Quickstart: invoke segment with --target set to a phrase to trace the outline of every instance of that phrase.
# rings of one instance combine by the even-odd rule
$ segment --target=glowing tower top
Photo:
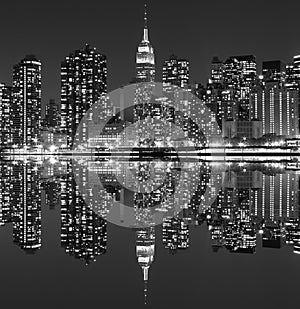
[[[144,21],[143,37],[138,47],[136,58],[136,78],[137,82],[153,82],[155,79],[155,58],[154,49],[151,44],[149,40],[148,19],[147,8],[147,4],[145,4]]]

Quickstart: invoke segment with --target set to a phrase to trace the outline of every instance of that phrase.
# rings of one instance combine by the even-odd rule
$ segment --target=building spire
[[[144,302],[145,306],[147,304],[147,300],[148,286],[148,276],[149,266],[147,267],[143,267],[143,271],[144,287]]]
[[[144,6],[144,28],[143,41],[148,42],[149,42],[148,27],[148,22],[147,7],[147,3],[145,3]]]
[[[148,27],[147,22],[148,22],[147,17],[147,3],[145,3],[144,6],[144,28],[147,28]]]

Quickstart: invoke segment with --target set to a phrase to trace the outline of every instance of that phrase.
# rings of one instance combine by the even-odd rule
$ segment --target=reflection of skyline
[[[202,178],[197,189],[192,196],[182,191],[181,199],[175,199],[172,193],[176,187],[176,181],[169,176],[166,187],[153,187],[155,194],[143,199],[135,199],[133,194],[122,190],[122,178],[127,186],[134,186],[133,171],[127,168],[122,170],[122,162],[115,166],[121,170],[114,172],[120,182],[116,182],[112,177],[114,173],[112,166],[101,171],[98,166],[97,173],[101,180],[105,190],[98,191],[99,187],[94,187],[88,199],[83,198],[75,181],[73,173],[80,170],[74,169],[71,161],[55,161],[36,164],[32,162],[1,162],[0,169],[1,174],[0,205],[0,225],[13,224],[13,241],[26,252],[32,253],[43,246],[42,227],[43,207],[60,212],[61,228],[61,247],[67,254],[88,264],[99,259],[99,257],[107,252],[108,226],[104,216],[109,215],[110,199],[106,196],[107,192],[114,198],[128,202],[133,202],[138,220],[149,220],[148,214],[157,206],[155,201],[165,199],[164,206],[169,206],[173,203],[180,203],[183,207],[179,214],[165,217],[161,226],[156,227],[147,225],[143,228],[136,229],[136,253],[137,261],[142,270],[146,295],[150,268],[155,259],[156,246],[158,241],[162,242],[163,248],[173,254],[177,254],[192,247],[190,228],[206,225],[210,235],[210,243],[213,251],[218,252],[224,248],[230,252],[254,254],[260,242],[263,248],[281,248],[286,245],[293,246],[294,253],[299,253],[300,243],[299,201],[299,174],[269,165],[259,164],[235,164],[227,165],[219,169],[223,184],[210,208],[200,208],[200,201],[210,196],[205,195],[206,184],[210,181],[210,167],[202,163],[198,163]],[[86,202],[92,199],[97,201],[101,215]],[[147,177],[147,169],[143,163],[138,177]],[[163,231],[161,240],[156,235],[158,230]],[[163,176],[158,175],[157,181]],[[173,178],[179,177],[174,173]],[[82,178],[88,174],[81,174]]]
[[[209,168],[201,168],[201,174],[202,180],[192,197],[183,191],[179,200],[174,198],[171,194],[175,191],[177,174],[173,175],[164,187],[150,186],[154,193],[138,196],[122,189],[122,184],[111,178],[112,170],[98,168],[97,172],[102,178],[106,192],[95,189],[94,193],[98,193],[97,203],[101,201],[101,194],[104,199],[100,215],[105,217],[109,212],[109,198],[103,194],[108,193],[117,199],[132,202],[136,213],[137,219],[146,222],[150,218],[147,214],[153,207],[157,207],[157,202],[165,201],[164,206],[179,203],[183,205],[182,210],[178,215],[165,217],[162,225],[163,233],[163,242],[166,248],[170,249],[175,248],[188,247],[189,241],[188,225],[198,225],[205,221],[212,232],[212,241],[219,234],[221,225],[223,232],[227,231],[240,237],[251,239],[250,235],[262,232],[266,229],[273,230],[276,235],[274,225],[287,235],[287,243],[291,243],[291,229],[297,229],[299,218],[299,174],[281,169],[269,167],[261,164],[254,165],[240,165],[236,164],[222,170],[223,184],[216,198],[209,209],[199,209],[200,202],[204,197],[205,185],[209,177]],[[95,213],[95,209],[90,209],[82,197],[73,175],[71,162],[61,161],[53,165],[49,162],[43,165],[37,165],[33,163],[9,162],[1,162],[1,210],[0,214],[1,226],[12,222],[14,231],[14,241],[24,249],[40,248],[42,243],[41,230],[42,210],[41,212],[42,196],[46,207],[61,211],[61,236],[63,245],[70,246],[69,250],[79,252],[79,246],[90,247],[87,251],[97,248],[99,255],[104,253],[106,249],[106,225],[105,220]],[[126,168],[126,173],[122,175],[125,184],[133,186],[132,171]],[[102,244],[91,244],[101,239]],[[145,173],[145,165],[141,168]],[[156,180],[161,179],[161,174]],[[91,256],[98,255],[94,252]]]

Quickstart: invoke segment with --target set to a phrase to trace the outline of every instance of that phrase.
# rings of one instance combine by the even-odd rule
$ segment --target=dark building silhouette
[[[59,105],[52,99],[51,98],[46,106],[45,114],[44,125],[47,127],[53,128],[57,128],[60,124],[60,114]]]

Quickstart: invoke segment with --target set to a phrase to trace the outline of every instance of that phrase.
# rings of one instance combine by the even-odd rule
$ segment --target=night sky
[[[1,9],[0,30],[2,43],[0,53],[0,81],[10,84],[12,77],[12,66],[23,58],[27,54],[35,54],[43,62],[43,103],[47,102],[49,98],[59,99],[60,75],[60,63],[66,55],[88,43],[96,47],[98,51],[105,54],[108,59],[109,91],[128,83],[135,74],[135,52],[142,35],[144,0],[81,1],[77,0],[67,1],[14,0],[2,2]],[[281,59],[285,62],[290,62],[295,54],[300,53],[300,0],[287,0],[282,3],[269,0],[200,0],[172,1],[168,0],[158,1],[149,0],[149,16],[150,40],[155,48],[157,65],[157,80],[160,81],[162,61],[173,53],[180,57],[189,59],[191,63],[191,81],[206,82],[212,57],[217,54],[222,60],[231,55],[255,54],[260,67],[263,60]]]

